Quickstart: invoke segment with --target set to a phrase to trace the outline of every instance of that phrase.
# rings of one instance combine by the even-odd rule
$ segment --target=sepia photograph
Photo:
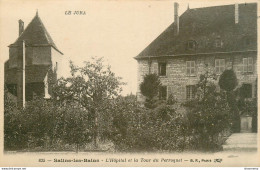
[[[0,166],[5,167],[90,166],[104,167],[108,166],[171,167],[260,167],[258,125],[258,38],[259,6],[258,1],[172,1],[85,1],[81,0],[75,1],[34,1],[0,0],[0,35],[1,91]]]

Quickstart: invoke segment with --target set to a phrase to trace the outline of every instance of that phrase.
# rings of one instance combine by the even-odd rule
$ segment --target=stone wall
[[[225,69],[230,69],[233,67],[238,79],[238,88],[244,83],[248,83],[252,84],[253,97],[255,97],[255,86],[257,76],[256,57],[256,53],[242,53],[240,54],[223,54],[213,55],[193,56],[171,57],[162,57],[154,59],[150,58],[150,63],[148,59],[138,60],[138,86],[137,95],[138,101],[144,101],[145,97],[141,95],[139,87],[140,84],[143,80],[144,75],[151,73],[158,73],[158,62],[166,62],[166,76],[160,76],[160,78],[162,85],[167,86],[167,98],[171,94],[178,100],[176,101],[182,102],[186,100],[186,85],[194,85],[199,81],[199,76],[207,70],[211,73],[215,73],[215,59],[225,59]],[[253,73],[243,73],[243,57],[253,57],[254,64],[253,67]],[[187,75],[186,70],[186,61],[195,61],[195,75],[191,76]],[[220,74],[217,74],[218,79],[215,82],[217,85]],[[150,64],[150,69],[148,68]]]

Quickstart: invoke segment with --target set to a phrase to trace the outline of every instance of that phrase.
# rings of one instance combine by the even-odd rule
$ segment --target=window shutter
[[[191,75],[195,75],[195,61],[191,61]]]
[[[253,59],[254,58],[250,57],[248,59],[248,72],[253,72]]]
[[[181,91],[182,89],[182,98],[184,102],[186,99],[186,86],[182,86],[181,89],[182,87]]]
[[[158,74],[158,64],[153,64],[153,73]]]
[[[186,71],[187,75],[191,74],[189,72],[190,62],[188,61],[186,61],[186,69],[187,73]]]
[[[221,64],[221,70],[219,71],[223,72],[225,69],[225,59],[221,59],[220,62],[221,62],[220,66]]]
[[[215,67],[216,73],[219,73],[219,60],[217,58],[215,61]]]
[[[247,69],[247,65],[248,61],[247,58],[243,58],[243,71],[244,73],[248,71]]]
[[[167,99],[168,99],[170,95],[174,96],[174,86],[167,86]]]
[[[191,67],[195,67],[195,61],[191,61]]]
[[[190,71],[192,76],[193,75],[195,74],[195,67],[192,67]]]

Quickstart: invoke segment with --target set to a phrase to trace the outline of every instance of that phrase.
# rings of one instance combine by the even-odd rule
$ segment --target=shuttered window
[[[245,73],[249,73],[253,72],[253,58],[251,57],[247,57],[249,58],[243,58],[243,72]]]
[[[195,97],[195,85],[189,85],[187,86],[186,87],[186,99],[190,100],[188,99],[194,99]]]

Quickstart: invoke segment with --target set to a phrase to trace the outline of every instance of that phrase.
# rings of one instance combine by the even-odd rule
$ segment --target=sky
[[[137,81],[137,61],[133,58],[136,56],[157,37],[171,24],[174,22],[174,1],[81,1],[77,0],[51,1],[50,0],[42,1],[22,0],[24,1],[10,0],[0,0],[0,46],[1,66],[3,69],[3,63],[8,59],[9,53],[7,46],[14,42],[18,37],[18,20],[22,18],[26,27],[35,15],[37,10],[44,25],[54,41],[59,50],[64,53],[63,59],[63,63],[61,67],[64,76],[67,77],[69,73],[68,61],[71,60],[78,65],[82,65],[83,61],[87,61],[92,57],[104,57],[105,62],[111,65],[112,70],[118,76],[122,77],[123,81],[127,83],[123,88],[122,95],[126,95],[131,93],[135,94],[138,88]],[[179,2],[179,16],[189,7],[194,8],[231,4],[235,4],[235,1],[223,1],[199,1]],[[86,15],[65,15],[65,11],[84,11]]]

